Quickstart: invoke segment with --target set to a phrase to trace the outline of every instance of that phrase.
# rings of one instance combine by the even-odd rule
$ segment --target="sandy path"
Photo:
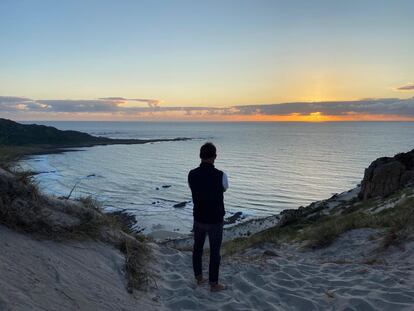
[[[385,264],[367,264],[374,254],[375,242],[369,241],[378,231],[366,229],[347,232],[331,246],[319,251],[300,251],[297,246],[287,245],[277,248],[272,245],[252,249],[241,255],[223,260],[220,279],[231,287],[227,291],[220,293],[210,293],[207,286],[198,287],[194,284],[191,268],[191,253],[161,247],[156,251],[164,254],[158,265],[160,277],[158,290],[153,292],[159,296],[160,308],[168,310],[414,310],[414,288],[413,267],[414,259],[413,242],[407,245],[405,250],[397,249],[387,253],[381,260]],[[262,255],[265,250],[271,250],[276,256]]]

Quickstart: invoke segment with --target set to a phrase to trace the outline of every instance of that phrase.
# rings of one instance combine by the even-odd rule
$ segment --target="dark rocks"
[[[175,208],[182,208],[186,206],[186,204],[190,202],[191,201],[185,201],[178,203],[172,206]]]
[[[393,157],[383,157],[378,159],[371,163],[369,167],[365,170],[364,177],[361,184],[361,190],[359,194],[359,198],[364,200],[375,197],[385,197],[400,189],[401,189],[409,184],[414,182],[414,150],[406,153],[400,153]]]
[[[236,212],[236,213],[229,217],[224,220],[224,225],[233,224],[237,221],[243,218],[243,216],[242,212]]]
[[[278,224],[279,227],[282,227],[297,221],[298,220],[302,217],[304,213],[302,212],[307,209],[305,208],[301,208],[303,209],[288,209],[284,210],[280,213],[281,217],[281,218]]]
[[[319,202],[315,202],[306,207],[301,206],[297,209],[289,209],[283,210],[280,214],[281,217],[278,223],[278,226],[281,227],[300,221],[305,219],[310,220],[317,220],[320,216],[321,211],[328,207],[327,203],[323,201]]]
[[[274,251],[270,250],[266,250],[263,252],[263,256],[274,257],[278,257],[278,256]]]

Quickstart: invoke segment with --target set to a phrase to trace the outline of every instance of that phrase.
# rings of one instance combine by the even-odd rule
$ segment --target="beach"
[[[153,292],[159,301],[159,309],[172,310],[411,310],[414,302],[413,249],[413,242],[409,243],[402,249],[392,249],[381,257],[372,260],[376,247],[375,238],[381,235],[377,230],[361,229],[348,232],[327,248],[319,251],[305,251],[297,244],[290,245],[284,244],[276,246],[272,244],[255,247],[234,256],[223,259],[220,275],[221,280],[230,287],[221,293],[210,293],[208,286],[197,286],[193,278],[191,267],[191,253],[158,246],[155,250],[159,255],[158,271],[161,277],[158,283],[158,288]]]
[[[374,161],[365,169],[361,182],[353,188],[307,204],[261,217],[248,217],[242,212],[230,213],[225,217],[220,274],[220,280],[229,288],[219,293],[212,293],[208,285],[197,285],[192,272],[192,233],[158,226],[149,233],[142,232],[139,217],[130,209],[108,209],[92,197],[57,196],[36,183],[36,174],[3,164],[6,169],[0,168],[0,246],[4,251],[0,253],[0,306],[2,310],[109,310],[244,310],[411,310],[414,303],[413,247],[414,243],[414,150],[391,157],[381,157]],[[192,208],[191,202],[182,201],[171,207],[173,211]],[[204,271],[207,276],[209,246],[206,242],[203,261]],[[174,190],[174,184],[159,187],[155,192]]]
[[[151,244],[154,260],[151,266],[155,281],[147,291],[130,294],[126,291],[123,268],[123,255],[117,250],[95,242],[82,242],[60,243],[49,241],[38,241],[0,226],[1,236],[0,272],[2,276],[0,283],[0,305],[3,310],[45,310],[119,310],[203,310],[411,310],[414,301],[413,242],[391,249],[379,257],[376,252],[382,231],[369,229],[354,230],[346,233],[330,246],[322,250],[303,250],[299,244],[265,244],[223,259],[219,278],[230,288],[220,293],[211,293],[207,285],[197,286],[192,273],[190,251],[182,251],[163,245]],[[206,256],[204,262],[209,262]]]
[[[367,205],[361,204],[356,197],[361,188],[356,188],[297,210],[285,211],[278,215],[236,225],[224,233],[223,257],[220,272],[220,280],[229,287],[220,293],[211,293],[207,284],[197,286],[193,276],[191,258],[191,237],[160,241],[147,241],[151,254],[146,270],[149,276],[144,290],[129,290],[124,256],[114,244],[93,239],[57,240],[33,236],[20,231],[15,231],[0,225],[0,245],[3,250],[0,254],[0,305],[3,310],[103,310],[211,310],[411,310],[414,303],[413,242],[411,236],[384,248],[384,239],[388,233],[386,228],[357,228],[345,231],[323,247],[309,247],[308,240],[299,238],[287,239],[283,232],[291,227],[290,223],[300,222],[330,214],[337,215],[339,223],[356,206],[373,215],[402,208],[410,208],[414,197],[414,190],[409,188],[396,196],[385,199],[378,199]],[[79,208],[79,203],[50,198],[48,202],[61,205],[61,213],[70,208]],[[61,221],[53,217],[48,221],[57,221],[55,226],[71,225],[72,221],[61,215]],[[281,227],[275,240],[266,240],[265,232]],[[203,260],[205,273],[207,269],[208,258],[206,253]],[[257,236],[258,240],[249,245],[242,245]],[[15,178],[7,173],[3,173],[8,178]]]

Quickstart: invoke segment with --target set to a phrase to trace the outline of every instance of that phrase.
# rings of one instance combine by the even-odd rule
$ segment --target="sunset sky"
[[[178,0],[118,1],[96,0],[46,1],[0,0],[0,117],[22,120],[162,120],[292,121],[414,120],[414,1],[408,0],[287,1],[269,0],[182,1]]]

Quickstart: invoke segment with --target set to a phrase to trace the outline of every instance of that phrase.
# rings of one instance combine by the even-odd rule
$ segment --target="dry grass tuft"
[[[151,280],[154,280],[152,274],[149,270],[148,265],[151,259],[151,254],[149,246],[145,243],[137,240],[125,240],[121,245],[121,250],[125,255],[125,267],[127,278],[127,290],[131,293],[135,289],[142,290],[148,288],[151,284]]]

